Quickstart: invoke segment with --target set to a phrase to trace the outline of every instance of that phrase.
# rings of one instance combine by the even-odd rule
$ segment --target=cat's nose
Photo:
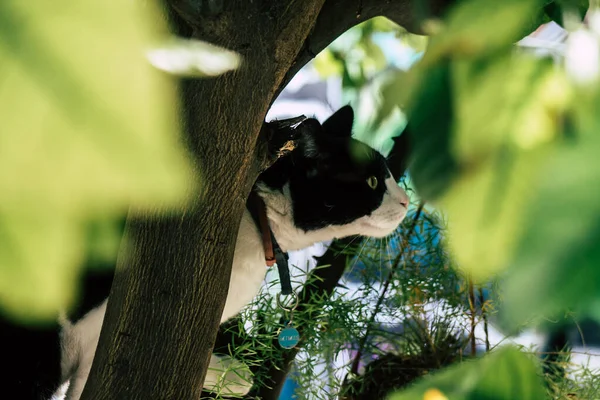
[[[393,178],[389,178],[386,182],[388,191],[394,201],[398,202],[401,205],[407,209],[409,205],[410,201],[407,194],[398,184]]]
[[[397,192],[396,196],[395,196],[397,200],[403,207],[408,208],[409,204],[410,203],[409,198],[405,191],[400,188],[397,189],[399,189]]]

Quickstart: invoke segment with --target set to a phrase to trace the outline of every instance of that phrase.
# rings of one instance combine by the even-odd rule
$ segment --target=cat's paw
[[[204,384],[204,389],[222,395],[235,395],[242,396],[248,393],[253,384],[252,374],[248,366],[232,357],[224,355],[217,356],[213,354],[211,357],[207,373]]]

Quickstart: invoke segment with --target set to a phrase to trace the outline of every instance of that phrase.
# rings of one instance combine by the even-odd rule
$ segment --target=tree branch
[[[201,14],[194,22],[194,36],[242,52],[245,64],[238,70],[216,79],[185,79],[180,84],[184,140],[191,155],[200,185],[190,181],[190,188],[200,187],[192,203],[177,211],[167,214],[159,212],[141,215],[132,210],[126,227],[127,247],[119,259],[96,355],[82,399],[169,399],[186,400],[199,398],[227,294],[237,233],[248,193],[260,170],[255,154],[257,139],[272,97],[313,25],[324,0],[308,0],[296,2],[229,0],[219,14]]]

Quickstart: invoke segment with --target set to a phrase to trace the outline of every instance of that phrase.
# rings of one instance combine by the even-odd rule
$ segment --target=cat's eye
[[[377,178],[374,176],[369,176],[371,177],[367,178],[367,184],[368,184],[370,188],[375,189],[377,188],[378,182]]]

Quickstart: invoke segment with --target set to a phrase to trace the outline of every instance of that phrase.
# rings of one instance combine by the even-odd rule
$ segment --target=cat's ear
[[[352,134],[352,128],[354,117],[354,113],[352,108],[350,105],[346,105],[338,110],[325,121],[322,125],[323,131],[328,135],[339,137],[350,137]]]
[[[303,158],[308,159],[314,159],[319,158],[320,154],[319,143],[321,140],[320,138],[323,134],[323,129],[320,123],[316,119],[308,118],[298,127],[299,131],[299,138],[298,143]]]

